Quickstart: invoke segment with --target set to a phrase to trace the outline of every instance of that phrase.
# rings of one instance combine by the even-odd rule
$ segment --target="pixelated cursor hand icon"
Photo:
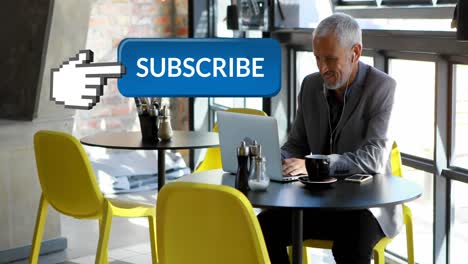
[[[51,76],[51,100],[53,100],[58,104],[64,104],[66,108],[81,109],[92,109],[100,99],[103,94],[103,86],[107,84],[107,78],[120,78],[125,72],[125,67],[121,64],[117,62],[103,63],[93,63],[93,52],[90,50],[81,50],[76,56],[65,62],[58,68],[52,69]]]

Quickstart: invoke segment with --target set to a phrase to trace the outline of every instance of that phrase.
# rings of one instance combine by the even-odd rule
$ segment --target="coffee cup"
[[[329,166],[330,162],[329,158],[325,155],[308,155],[306,156],[305,157],[305,164],[308,175],[309,181],[321,181],[329,177]]]

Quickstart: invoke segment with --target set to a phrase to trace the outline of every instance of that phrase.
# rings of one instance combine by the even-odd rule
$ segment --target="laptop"
[[[236,174],[238,165],[236,148],[240,146],[241,141],[245,141],[247,145],[251,145],[255,139],[262,148],[262,155],[266,160],[266,171],[271,180],[282,182],[288,182],[297,180],[301,175],[284,177],[282,174],[282,165],[278,133],[278,128],[276,118],[261,116],[218,111],[217,114],[217,119],[219,130],[219,139],[221,151],[222,165],[224,171]]]

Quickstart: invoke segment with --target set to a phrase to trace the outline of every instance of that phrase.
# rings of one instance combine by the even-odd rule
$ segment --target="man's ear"
[[[360,57],[362,52],[362,46],[359,44],[355,44],[352,48],[353,55],[352,56],[351,62],[353,63],[357,61]]]

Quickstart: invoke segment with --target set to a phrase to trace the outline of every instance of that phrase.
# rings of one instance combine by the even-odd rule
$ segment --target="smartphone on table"
[[[353,175],[346,178],[345,177],[345,181],[347,181],[359,183],[363,183],[368,181],[372,179],[373,176],[368,174],[355,174]]]

